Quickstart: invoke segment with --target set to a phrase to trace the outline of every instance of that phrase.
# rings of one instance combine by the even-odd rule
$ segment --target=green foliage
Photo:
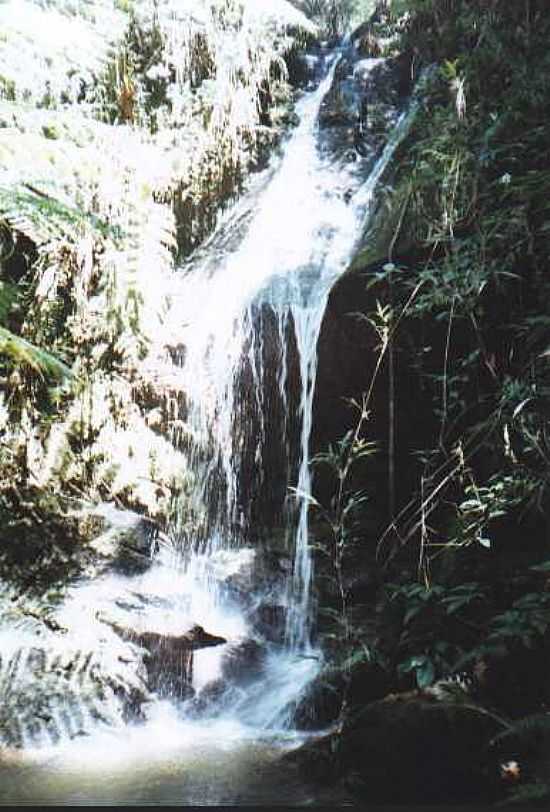
[[[456,505],[456,518],[450,530],[449,543],[458,546],[466,546],[473,543],[477,543],[486,548],[491,548],[491,540],[487,530],[491,522],[501,517],[505,517],[513,508],[521,504],[531,492],[532,484],[523,476],[518,476],[515,471],[513,475],[496,475],[490,478],[486,486],[477,486],[473,480],[464,489],[465,499]]]
[[[414,583],[397,584],[391,583],[386,585],[389,601],[388,609],[393,612],[392,604],[399,613],[394,622],[399,621],[401,630],[393,656],[397,663],[397,675],[403,675],[413,672],[419,689],[431,685],[436,679],[454,670],[455,664],[464,651],[463,623],[469,617],[474,619],[485,596],[484,586],[477,582],[459,584],[453,587],[434,585],[428,588],[424,584]]]
[[[71,370],[61,361],[48,352],[35,346],[21,337],[14,334],[0,326],[0,355],[8,358],[13,365],[28,367],[41,376],[45,375],[60,379],[71,378]]]
[[[14,101],[16,96],[16,87],[15,83],[12,79],[8,79],[1,75],[0,76],[0,96],[8,101]]]
[[[184,456],[148,425],[152,399],[164,415],[166,394],[153,371],[165,361],[164,333],[176,255],[185,256],[213,229],[220,207],[236,195],[245,176],[263,151],[281,136],[281,121],[272,110],[289,102],[284,53],[314,33],[314,26],[285,0],[259,4],[254,0],[202,0],[183,4],[175,0],[96,0],[68,5],[62,0],[38,4],[24,0],[16,22],[3,12],[0,57],[0,345],[3,392],[1,407],[4,474],[22,485],[31,477],[42,486],[87,493],[93,498],[117,497],[127,504],[161,515],[186,476]],[[51,25],[60,13],[64,20],[53,38],[34,37],[36,27]],[[30,511],[25,501],[9,497],[7,511],[17,514]]]
[[[325,452],[317,454],[312,461],[313,465],[327,467],[332,473],[337,487],[328,507],[323,506],[311,496],[310,503],[329,532],[316,546],[317,551],[330,560],[330,577],[333,581],[338,608],[324,607],[322,613],[332,621],[334,631],[325,632],[325,640],[331,638],[337,642],[339,651],[337,669],[344,679],[345,688],[342,697],[341,714],[345,709],[347,700],[346,695],[352,671],[358,664],[375,660],[375,653],[363,642],[361,630],[355,626],[350,609],[347,592],[347,561],[361,538],[357,521],[363,513],[368,500],[367,492],[351,489],[351,473],[357,463],[376,452],[376,445],[362,436],[368,419],[368,402],[366,397],[361,404],[355,402],[351,404],[358,414],[355,427]]]
[[[54,194],[40,190],[25,182],[18,187],[8,186],[0,186],[0,218],[15,231],[25,235],[31,242],[38,246],[54,241],[59,242],[64,241],[74,244],[79,240],[83,227],[95,229],[103,236],[120,237],[120,232],[98,217],[59,200]]]
[[[378,540],[378,562],[387,580],[367,608],[346,596],[347,629],[386,670],[388,690],[433,687],[430,695],[458,701],[498,722],[502,732],[493,743],[508,746],[548,730],[548,652],[550,616],[548,542],[550,439],[548,435],[550,291],[547,260],[550,255],[548,151],[550,90],[548,83],[550,20],[542,0],[503,3],[496,0],[394,0],[390,14],[378,14],[392,39],[397,32],[402,61],[416,77],[429,64],[419,112],[407,140],[400,147],[392,197],[383,214],[394,225],[386,242],[388,261],[368,270],[376,304],[361,318],[375,329],[381,347],[391,347],[407,382],[404,394],[396,377],[396,398],[419,432],[407,431],[408,447],[396,447],[396,457],[406,470],[401,481],[402,500]],[[479,703],[457,686],[440,687],[438,680],[467,666],[478,678]],[[340,528],[347,498],[357,526],[368,517],[362,502],[354,512],[353,489],[340,489],[337,475],[331,508],[345,500],[330,528]],[[549,787],[537,777],[506,794],[510,803],[547,797]],[[322,462],[339,471],[340,448],[329,448]],[[370,563],[366,554],[360,564],[366,571]],[[363,483],[354,482],[361,501]]]
[[[550,797],[550,783],[540,780],[533,781],[522,783],[510,791],[506,798],[497,805],[500,806],[519,804],[525,805],[526,803],[532,805],[539,803],[546,806]]]
[[[19,293],[17,284],[6,282],[0,280],[0,324],[6,324],[7,319],[10,312],[18,298]]]
[[[432,334],[413,360],[423,388],[432,395],[433,413],[440,420],[433,447],[422,449],[424,494],[418,512],[437,510],[435,496],[449,499],[455,508],[444,513],[447,526],[438,528],[451,544],[466,548],[473,542],[490,545],[490,527],[521,509],[546,509],[549,462],[544,402],[548,392],[546,315],[550,291],[544,270],[550,246],[547,226],[549,190],[545,161],[549,132],[546,110],[550,99],[539,78],[549,62],[544,44],[549,24],[540,2],[510,5],[449,0],[442,4],[427,0],[391,4],[393,16],[407,13],[401,24],[401,47],[419,62],[436,61],[436,70],[430,74],[423,103],[398,169],[397,205],[403,205],[398,237],[407,252],[425,257],[411,268],[397,266],[392,273],[394,302],[421,286],[408,313]],[[467,466],[480,453],[486,454],[489,469],[479,478]],[[413,534],[420,528],[416,517],[409,524]],[[464,463],[453,464],[457,454],[464,454]],[[389,274],[380,273],[379,282],[386,285]],[[427,557],[440,555],[435,543]],[[538,58],[540,70],[529,71]]]
[[[293,0],[294,4],[319,26],[320,31],[323,36],[332,37],[340,35],[346,30],[351,20],[356,5],[354,0]]]
[[[550,728],[550,713],[538,713],[526,716],[511,723],[507,729],[499,732],[491,741],[491,746],[511,738],[530,739],[534,738],[540,733],[546,733]]]
[[[131,13],[134,9],[135,0],[115,0],[115,7],[120,10],[126,13]]]
[[[532,647],[538,639],[543,638],[550,624],[550,595],[546,593],[542,594],[538,593],[525,593],[517,600],[512,605],[506,612],[493,617],[489,626],[487,639],[489,643],[505,641],[510,638],[516,641],[520,641],[528,648]]]

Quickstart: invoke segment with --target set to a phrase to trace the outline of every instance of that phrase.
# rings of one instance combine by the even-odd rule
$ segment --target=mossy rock
[[[384,699],[370,704],[338,731],[307,743],[290,757],[310,779],[313,773],[317,780],[336,784],[341,781],[358,798],[376,803],[460,803],[474,800],[488,802],[495,799],[498,786],[498,770],[486,746],[497,727],[493,720],[465,705],[432,701],[425,698],[407,695],[391,695]]]
[[[386,800],[397,803],[411,802],[456,803],[475,799],[487,801],[493,797],[496,771],[487,750],[488,741],[497,731],[497,724],[488,717],[464,705],[432,701],[425,699],[401,699],[398,694],[395,699],[385,699],[370,705],[358,719],[346,729],[343,735],[340,757],[347,767],[348,779],[359,793],[375,800]]]

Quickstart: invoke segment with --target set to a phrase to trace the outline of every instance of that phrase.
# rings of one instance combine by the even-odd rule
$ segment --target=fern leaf
[[[84,225],[106,237],[120,238],[120,232],[98,217],[61,201],[51,194],[42,191],[30,184],[26,183],[20,188],[0,186],[0,216],[12,229],[26,235],[35,245],[40,246],[52,241],[66,241],[72,244],[76,243]]]
[[[524,738],[542,732],[550,730],[550,713],[540,713],[527,716],[520,719],[511,724],[507,729],[499,733],[491,740],[491,745],[511,736],[518,736]]]
[[[0,326],[0,354],[9,358],[13,364],[28,366],[40,375],[53,377],[59,379],[72,378],[72,373],[69,367],[50,353],[37,347],[19,336],[15,335],[5,328]]]

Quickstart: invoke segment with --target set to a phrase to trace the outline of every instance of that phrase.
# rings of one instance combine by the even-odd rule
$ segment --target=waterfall
[[[188,566],[217,557],[222,551],[248,544],[261,521],[250,507],[263,504],[259,493],[272,493],[275,479],[287,478],[278,507],[278,521],[285,524],[293,565],[279,602],[286,608],[285,651],[312,656],[312,560],[309,542],[309,512],[311,489],[309,448],[317,363],[317,342],[331,285],[347,268],[367,219],[376,185],[412,120],[412,111],[402,114],[367,179],[361,163],[337,156],[325,144],[319,124],[319,112],[333,81],[340,56],[331,55],[326,75],[316,90],[304,95],[296,106],[299,122],[282,152],[254,182],[242,201],[223,217],[212,238],[181,268],[172,310],[186,355],[181,371],[181,385],[187,396],[187,421],[192,439],[192,453],[196,484],[193,496],[196,506],[208,516],[205,535],[200,544],[186,540]],[[211,595],[216,586],[211,580],[200,587]]]

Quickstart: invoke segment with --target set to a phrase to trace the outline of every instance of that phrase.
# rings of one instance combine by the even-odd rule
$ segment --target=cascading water
[[[311,486],[309,450],[317,359],[317,342],[330,288],[347,267],[364,226],[375,187],[410,121],[410,114],[403,114],[366,181],[359,165],[337,158],[324,146],[319,126],[319,111],[333,80],[339,57],[333,55],[331,67],[316,91],[303,97],[296,108],[300,122],[287,144],[283,156],[258,183],[258,189],[245,208],[237,206],[206,245],[185,267],[174,310],[181,322],[181,339],[187,351],[181,377],[189,402],[188,422],[194,437],[209,460],[196,460],[199,499],[211,500],[210,488],[226,490],[225,504],[220,505],[210,530],[207,548],[211,555],[236,543],[247,543],[242,532],[248,506],[243,503],[243,480],[255,478],[257,486],[279,472],[269,471],[266,447],[281,446],[289,478],[286,486],[295,490],[294,508],[285,512],[293,560],[292,571],[280,600],[286,609],[285,650],[311,655],[311,589],[312,573],[308,521]],[[292,448],[289,427],[289,333],[292,337],[299,374],[298,419],[298,455]],[[266,390],[267,355],[276,366],[276,392]],[[268,437],[265,424],[277,398],[279,421],[271,420]],[[273,330],[263,330],[263,319],[267,311]],[[254,452],[248,455],[248,472],[245,461],[247,444]],[[272,345],[266,353],[266,340]]]

